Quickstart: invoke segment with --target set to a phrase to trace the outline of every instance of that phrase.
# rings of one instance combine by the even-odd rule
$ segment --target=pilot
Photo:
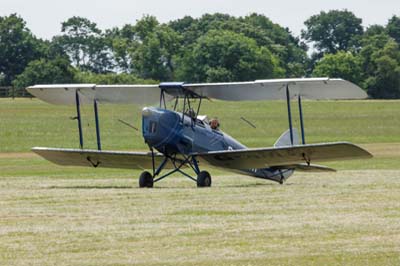
[[[220,126],[219,122],[217,118],[214,118],[210,120],[209,124],[211,128],[211,129],[215,130],[219,130],[219,126]]]

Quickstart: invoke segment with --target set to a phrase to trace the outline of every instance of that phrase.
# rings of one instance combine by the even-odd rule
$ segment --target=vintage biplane
[[[303,123],[302,99],[360,99],[368,97],[364,91],[350,82],[340,79],[318,78],[304,78],[302,79],[287,79],[259,80],[248,82],[213,83],[193,84],[172,82],[155,85],[106,85],[84,84],[52,85],[37,85],[26,88],[30,93],[43,101],[54,104],[76,104],[80,149],[47,148],[41,147],[32,148],[33,151],[51,162],[61,165],[137,169],[144,170],[139,178],[139,187],[153,187],[153,184],[174,173],[178,172],[196,182],[198,187],[211,187],[211,175],[200,168],[215,167],[242,174],[283,183],[297,170],[306,171],[334,171],[336,170],[313,163],[326,161],[368,158],[372,156],[368,151],[348,142],[306,144]],[[226,101],[252,101],[286,99],[288,113],[289,129],[278,139],[273,147],[259,148],[248,148],[218,128],[219,122],[199,115],[201,104],[203,99],[216,99]],[[120,104],[131,103],[147,105],[159,102],[159,107],[144,107],[142,111],[142,133],[150,152],[102,151],[98,110],[98,103],[111,103]],[[83,149],[82,120],[80,108],[81,104],[92,104],[94,109],[98,150]],[[298,99],[301,131],[301,143],[296,129],[292,125],[291,98]],[[174,103],[174,107],[167,109],[167,102]],[[187,170],[193,170],[194,176],[188,174]]]

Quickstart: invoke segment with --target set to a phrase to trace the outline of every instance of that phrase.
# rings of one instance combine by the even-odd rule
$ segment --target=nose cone
[[[150,107],[144,107],[142,110],[142,116],[145,117],[150,117],[152,115],[152,111]]]
[[[155,137],[158,130],[157,129],[159,122],[162,113],[157,110],[156,108],[150,107],[144,107],[142,110],[142,127],[143,135],[146,141],[151,139]]]

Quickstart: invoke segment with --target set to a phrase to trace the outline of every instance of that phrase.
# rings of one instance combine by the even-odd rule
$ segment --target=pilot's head
[[[218,120],[217,118],[213,118],[212,120],[211,118],[209,125],[210,123],[210,127],[214,130],[217,130],[218,129],[220,125]]]

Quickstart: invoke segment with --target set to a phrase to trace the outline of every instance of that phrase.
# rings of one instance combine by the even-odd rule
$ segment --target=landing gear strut
[[[180,158],[176,158],[176,156],[166,156],[159,166],[156,169],[155,164],[155,156],[152,150],[153,174],[147,171],[143,172],[140,176],[139,181],[139,187],[142,188],[147,187],[149,188],[153,187],[154,183],[159,181],[172,174],[178,172],[197,183],[197,187],[210,187],[212,183],[210,174],[206,171],[200,171],[197,160],[196,160],[195,156],[191,156]],[[170,161],[174,167],[174,169],[165,174],[160,177],[157,177],[161,172],[167,164],[168,161]],[[181,169],[183,166],[187,166],[190,170],[190,167],[198,177],[194,178],[190,175],[185,172]]]

